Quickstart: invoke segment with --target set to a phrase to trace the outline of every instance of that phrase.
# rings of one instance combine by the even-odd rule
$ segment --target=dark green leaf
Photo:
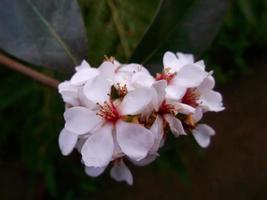
[[[187,52],[199,55],[210,43],[214,37],[223,19],[224,14],[227,7],[227,0],[193,0],[189,1],[167,0],[161,0],[159,7],[154,20],[145,34],[143,38],[135,50],[131,58],[131,61],[152,64],[158,63],[162,58],[164,52],[168,50]],[[156,69],[153,69],[154,72]]]
[[[40,65],[50,68],[63,68],[72,67],[80,62],[87,54],[87,44],[84,26],[80,13],[80,10],[75,0],[33,0],[2,0],[0,8],[0,48],[12,55],[18,58],[36,65]]]

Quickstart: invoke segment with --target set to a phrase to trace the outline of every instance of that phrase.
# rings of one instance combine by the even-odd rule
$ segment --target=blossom
[[[144,108],[148,105],[151,100],[150,90],[146,88],[140,88],[129,92],[124,96],[122,100],[114,101],[109,96],[111,85],[104,79],[100,75],[91,81],[86,83],[83,91],[88,101],[89,101],[96,106],[90,108],[82,107],[74,107],[66,110],[64,115],[66,123],[64,128],[69,131],[78,135],[90,133],[81,150],[83,160],[86,166],[97,167],[102,167],[107,165],[112,159],[114,147],[114,136],[123,153],[134,160],[140,160],[145,157],[152,145],[152,135],[149,130],[138,124],[127,122],[123,120],[123,116],[128,115],[136,115],[141,113]]]
[[[194,63],[193,56],[189,54],[185,54],[179,53],[175,54],[171,52],[166,52],[163,57],[163,62],[164,68],[162,73],[156,75],[156,80],[167,80],[166,97],[175,100],[179,100],[185,93],[187,88],[194,87],[198,86],[208,74],[204,69],[204,65],[202,61]]]
[[[169,128],[175,137],[192,134],[198,144],[204,148],[208,147],[215,132],[211,127],[200,122],[205,112],[211,111],[218,112],[223,110],[222,95],[214,90],[215,82],[211,72],[207,72],[203,61],[195,62],[192,54],[166,52],[163,57],[163,72],[158,73],[154,78],[145,67],[136,63],[122,64],[113,58],[106,58],[98,68],[93,68],[85,61],[75,68],[75,74],[68,80],[64,81],[59,85],[58,89],[66,105],[64,115],[65,124],[59,135],[58,144],[63,155],[69,155],[75,148],[81,153],[81,161],[85,168],[85,172],[88,176],[95,177],[100,176],[106,169],[110,169],[110,176],[117,181],[124,181],[130,185],[133,185],[133,176],[125,162],[128,158],[134,165],[143,166],[149,164],[158,157],[160,148],[164,146]]]

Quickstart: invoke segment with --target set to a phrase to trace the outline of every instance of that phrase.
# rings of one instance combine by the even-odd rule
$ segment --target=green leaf
[[[122,62],[126,62],[129,58],[139,40],[152,19],[158,4],[159,0],[144,0],[140,1],[124,0],[79,0],[82,10],[87,30],[88,38],[90,38],[89,47],[90,50],[89,57],[90,64],[97,65],[104,59],[104,55],[113,56]]]
[[[153,21],[135,50],[130,60],[134,62],[140,62],[146,64],[155,64],[162,60],[163,53],[168,50],[175,51],[179,51],[191,53],[198,55],[206,49],[214,37],[218,30],[223,19],[227,5],[227,0],[192,0],[188,1],[168,0],[161,0],[158,10]],[[153,69],[155,72],[157,69]]]
[[[51,68],[68,68],[73,67],[79,63],[82,59],[86,57],[87,51],[87,41],[84,26],[78,5],[75,0],[25,0],[2,0],[0,8],[0,49],[20,59],[33,64]]]

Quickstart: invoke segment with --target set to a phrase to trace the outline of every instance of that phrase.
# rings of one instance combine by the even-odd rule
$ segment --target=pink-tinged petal
[[[114,148],[114,144],[112,135],[113,125],[111,124],[106,124],[91,135],[88,138],[81,149],[82,159],[87,167],[103,167],[107,166],[112,159],[112,156]]]
[[[104,78],[109,80],[113,80],[115,73],[116,67],[118,67],[111,62],[109,61],[104,61],[99,67],[98,69],[102,77],[104,77]]]
[[[89,167],[85,166],[85,173],[89,176],[93,177],[97,177],[99,176],[105,171],[106,167]]]
[[[195,87],[199,86],[204,79],[205,78],[208,76],[208,73],[203,70],[195,65],[193,64],[188,64],[190,65],[186,65],[183,67],[181,69],[177,74],[173,80],[171,80],[175,82],[175,84],[185,87]]]
[[[194,62],[194,56],[191,54],[186,54],[179,52],[177,52],[176,55],[177,55],[180,66],[183,66],[189,64],[193,64]]]
[[[189,114],[193,114],[195,112],[195,108],[192,107],[192,106],[179,102],[175,101],[174,103],[174,101],[170,101],[171,103],[169,104],[171,104],[176,108],[174,109],[179,111],[177,112],[188,115]]]
[[[169,85],[166,88],[166,98],[175,100],[179,100],[183,97],[186,92],[187,88],[179,85],[173,84]]]
[[[222,100],[222,96],[219,92],[213,91],[208,91],[201,94],[200,100],[201,106],[202,106],[209,111],[213,111],[217,112],[221,111],[225,109],[223,106]]]
[[[196,108],[195,112],[192,116],[195,122],[197,122],[201,120],[203,116],[203,110],[202,109],[198,107],[199,108]]]
[[[213,89],[215,85],[215,81],[213,77],[210,75],[206,77],[203,81],[198,87],[197,90],[201,93],[212,90]]]
[[[152,86],[154,90],[151,91],[153,91],[152,96],[153,94],[152,102],[155,110],[158,111],[159,108],[164,100],[166,95],[166,91],[165,91],[167,86],[167,82],[164,80],[159,80],[161,81],[156,81]]]
[[[59,92],[62,96],[64,102],[73,106],[75,106],[79,105],[78,94],[79,87],[75,86],[70,83],[70,81],[65,81],[61,83],[60,83],[58,87],[58,90]]]
[[[151,164],[154,160],[155,162],[155,158],[156,159],[158,155],[156,154],[152,154],[150,155],[149,155],[143,159],[139,161],[136,161],[132,160],[133,164],[137,165],[138,166],[145,166]]]
[[[90,64],[85,60],[83,60],[79,66],[75,67],[75,70],[78,71],[84,69],[86,69],[91,68]]]
[[[205,70],[205,66],[206,67],[204,62],[205,61],[201,60],[200,61],[193,63],[203,70]]]
[[[130,185],[134,184],[133,183],[133,177],[129,169],[125,164],[123,161],[119,161],[118,163],[117,161],[111,169],[110,174],[112,178],[119,182],[124,181]]]
[[[177,56],[173,53],[169,51],[168,51],[164,54],[163,58],[163,62],[164,68],[165,69],[169,68],[171,73],[175,72],[178,72],[181,68],[183,66],[179,65],[179,64]]]
[[[136,89],[127,93],[127,94],[123,99],[121,103],[118,108],[120,114],[123,115],[133,115],[140,114],[145,108],[152,100],[152,94],[151,89],[147,88],[140,88]]]
[[[155,120],[150,129],[150,130],[152,133],[154,137],[154,143],[149,152],[149,154],[157,154],[159,148],[164,134],[163,120],[162,119],[160,116],[157,116],[156,120]]]
[[[132,76],[131,83],[133,86],[133,87],[137,88],[144,87],[151,87],[152,83],[153,85],[154,79],[150,74],[149,74],[141,72],[138,72],[136,73]]]
[[[116,134],[114,129],[113,137],[114,143],[114,147],[112,159],[114,160],[118,158],[120,158],[124,156],[124,154],[119,145],[117,141],[117,139]]]
[[[117,140],[119,145],[124,153],[125,154],[132,159],[136,160],[140,160],[146,157],[154,142],[154,138],[152,133],[149,130],[138,124],[129,123],[119,120],[116,125]]]
[[[71,81],[70,79],[71,84],[79,86],[84,84],[85,82],[94,78],[99,74],[99,71],[97,69],[93,68],[85,68],[83,69],[82,69],[78,71],[72,76]]]
[[[109,95],[111,86],[109,82],[101,76],[98,76],[93,79],[93,80],[86,83],[83,89],[84,94],[87,99],[95,103],[99,103],[102,104],[109,99],[108,93]]]
[[[98,116],[97,117],[96,113],[84,107],[74,107],[67,109],[64,114],[64,118],[66,122],[65,124],[65,128],[69,131],[75,134],[80,135],[84,134],[89,132],[102,123],[102,119]]]
[[[125,72],[132,75],[135,73],[141,72],[142,73],[150,74],[147,69],[142,66],[142,65],[134,63],[130,63],[132,64],[126,64],[122,65],[122,67],[117,71],[121,72]]]
[[[171,131],[175,137],[177,137],[181,135],[186,135],[186,134],[182,125],[181,121],[173,116],[174,115],[166,114],[168,115],[164,115],[164,118],[168,123],[171,130]]]
[[[72,133],[65,129],[63,129],[60,133],[58,141],[60,149],[62,154],[65,155],[65,156],[70,154],[73,150],[77,142],[78,138],[78,136],[77,135]]]
[[[205,148],[209,146],[210,142],[210,137],[214,135],[215,133],[215,131],[209,126],[205,124],[199,124],[192,132],[193,135],[198,144],[203,148]]]

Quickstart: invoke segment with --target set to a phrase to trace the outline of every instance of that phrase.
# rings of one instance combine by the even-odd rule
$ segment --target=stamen
[[[198,101],[200,97],[200,95],[196,89],[197,88],[188,88],[186,92],[182,99],[182,103],[189,105],[195,108],[196,107],[199,105]]]
[[[112,102],[112,101],[109,102],[105,101],[103,105],[100,105],[98,102],[97,104],[99,107],[99,112],[96,114],[98,115],[104,119],[109,122],[115,123],[120,117],[120,116],[115,106]]]
[[[125,83],[122,87],[119,83],[117,83],[117,87],[118,93],[120,97],[124,97],[128,92],[126,85]]]
[[[159,80],[166,80],[168,84],[171,80],[172,80],[176,73],[170,73],[169,70],[164,70],[162,73],[158,73],[156,74],[156,78],[154,79]]]
[[[174,105],[168,104],[167,104],[165,100],[164,100],[159,109],[158,114],[162,114],[160,115],[167,114],[173,114],[175,109]]]

